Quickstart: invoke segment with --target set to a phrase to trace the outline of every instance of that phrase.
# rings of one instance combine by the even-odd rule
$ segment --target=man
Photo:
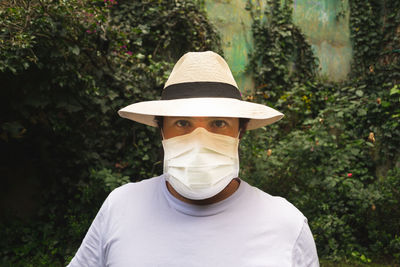
[[[239,168],[238,148],[240,136],[246,129],[250,130],[270,124],[282,118],[283,114],[271,108],[258,104],[242,101],[240,93],[228,66],[223,58],[213,52],[188,52],[176,64],[164,88],[161,100],[136,103],[119,110],[120,116],[152,126],[159,126],[163,136],[164,160],[164,174],[158,177],[122,186],[111,193],[99,211],[70,266],[319,266],[318,259],[313,238],[305,217],[292,205],[283,198],[271,196],[251,186],[238,178]]]

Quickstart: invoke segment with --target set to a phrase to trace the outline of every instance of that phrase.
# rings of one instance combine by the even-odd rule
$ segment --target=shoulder
[[[133,205],[139,202],[144,204],[146,200],[154,198],[152,197],[159,192],[160,184],[164,180],[163,176],[155,177],[132,183],[128,183],[117,188],[112,191],[109,195],[106,200],[109,206],[113,206],[118,205],[118,206]]]
[[[249,185],[248,188],[249,199],[251,199],[250,203],[247,205],[255,207],[257,212],[262,220],[273,226],[274,230],[283,233],[281,234],[293,240],[294,240],[298,237],[304,225],[307,221],[306,217],[291,203],[284,198],[277,196],[273,196],[255,187]]]
[[[156,176],[158,177],[154,177],[136,182],[131,182],[123,185],[115,189],[111,192],[111,195],[115,195],[128,193],[132,191],[140,191],[144,189],[150,189],[155,187],[159,185],[161,179],[163,179],[163,176]]]
[[[303,223],[305,218],[303,214],[291,203],[284,198],[279,196],[273,196],[253,186],[249,186],[250,191],[253,196],[253,200],[257,202],[259,207],[268,210],[269,214],[272,215],[277,216],[281,219],[287,219],[291,218],[292,220],[295,219],[301,220]]]

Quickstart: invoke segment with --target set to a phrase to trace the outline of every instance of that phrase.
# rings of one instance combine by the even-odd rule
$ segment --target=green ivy
[[[354,55],[352,71],[347,80],[339,83],[328,82],[316,74],[316,60],[306,39],[292,21],[292,1],[268,1],[263,16],[260,9],[249,1],[248,7],[253,17],[254,50],[250,55],[249,69],[256,81],[256,91],[247,93],[249,100],[270,105],[281,111],[286,115],[280,123],[249,133],[242,142],[242,177],[271,194],[284,196],[297,206],[307,216],[317,244],[319,257],[332,260],[347,260],[366,263],[381,259],[390,259],[395,262],[400,260],[398,250],[399,238],[400,196],[397,188],[400,181],[400,162],[398,148],[400,144],[400,100],[399,96],[400,64],[398,50],[399,46],[400,5],[398,1],[349,1],[350,11],[350,26]]]
[[[310,46],[307,43],[304,36],[296,25],[293,24],[292,18],[291,1],[285,1],[282,5],[280,0],[268,0],[266,3],[267,7],[262,14],[260,7],[255,8],[252,1],[248,1],[247,8],[250,12],[253,21],[252,28],[254,43],[254,48],[250,55],[250,62],[248,68],[250,69],[254,79],[258,85],[255,94],[261,97],[264,101],[272,104],[276,102],[288,86],[294,82],[303,82],[308,80],[314,75],[317,66],[316,61]]]
[[[16,220],[15,214],[7,213],[1,221],[0,264],[6,266],[64,266],[74,254],[98,209],[110,190],[128,181],[136,181],[157,175],[162,171],[158,130],[117,118],[117,109],[134,102],[157,99],[173,64],[183,52],[197,50],[213,50],[221,53],[219,36],[208,22],[200,1],[132,1],[98,0],[34,1],[4,1],[0,3],[0,113],[0,150],[2,154],[0,165],[6,179],[2,194],[7,193],[8,184],[32,184],[35,189],[36,216]],[[264,12],[250,0],[247,7],[254,20],[253,28],[254,49],[250,54],[249,69],[256,83],[255,92],[247,92],[247,100],[271,105],[287,115],[280,123],[247,133],[241,143],[241,176],[269,193],[286,197],[308,216],[321,258],[337,260],[344,258],[365,263],[381,258],[399,260],[400,176],[398,147],[400,143],[400,97],[399,36],[400,14],[398,1],[350,1],[350,26],[354,55],[352,71],[347,81],[340,83],[327,82],[316,75],[317,61],[307,40],[292,20],[292,1],[268,0]]]
[[[186,51],[216,50],[220,52],[220,39],[205,14],[200,1],[138,1],[94,0],[48,1],[34,0],[29,1],[1,1],[0,6],[0,114],[0,147],[1,155],[0,168],[7,179],[1,193],[6,194],[9,186],[32,185],[32,199],[21,194],[22,201],[34,202],[36,214],[26,218],[17,219],[12,209],[3,209],[4,216],[1,221],[0,265],[20,266],[65,266],[78,247],[102,202],[112,189],[129,181],[139,181],[161,173],[160,137],[158,130],[118,118],[117,110],[134,102],[158,99],[173,63]]]

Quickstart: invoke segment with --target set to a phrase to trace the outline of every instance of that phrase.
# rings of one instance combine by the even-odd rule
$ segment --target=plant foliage
[[[158,98],[172,63],[186,51],[219,50],[219,37],[208,21],[200,3],[192,1],[140,1],[92,0],[50,1],[39,0],[1,1],[0,6],[0,71],[1,97],[0,143],[1,159],[0,168],[6,179],[2,193],[10,197],[9,191],[14,185],[22,215],[28,212],[23,206],[32,203],[34,215],[20,220],[15,219],[15,209],[3,208],[4,217],[1,221],[0,265],[47,266],[63,266],[75,252],[102,202],[112,189],[129,181],[136,181],[154,176],[161,172],[159,149],[160,138],[157,130],[121,119],[117,115],[118,109],[135,102]],[[24,187],[29,187],[27,196],[20,192]]]
[[[301,32],[292,22],[292,1],[268,0],[264,14],[250,0],[248,6],[253,18],[254,51],[250,54],[251,59],[249,69],[256,82],[256,90],[246,96],[249,100],[274,106],[286,115],[280,123],[248,134],[242,142],[243,177],[271,194],[284,196],[297,206],[307,217],[315,238],[320,257],[333,260],[347,259],[367,263],[372,259],[387,258],[399,261],[400,205],[399,185],[400,181],[400,165],[398,148],[400,144],[400,85],[400,60],[398,51],[400,34],[400,3],[396,1],[359,1],[349,0],[351,36],[353,43],[354,58],[352,71],[347,81],[339,83],[329,82],[315,74],[316,63],[310,46]]]
[[[161,172],[160,139],[157,130],[120,119],[116,113],[118,109],[133,102],[157,99],[173,63],[186,51],[214,50],[221,53],[218,35],[208,21],[201,3],[194,0],[164,1],[86,0],[57,1],[43,0],[0,1],[0,148],[1,154],[0,169],[5,178],[2,194],[4,200],[15,194],[20,204],[20,220],[15,208],[2,206],[0,266],[63,266],[71,259],[106,195],[114,188],[127,182],[149,178]],[[347,81],[339,83],[328,82],[316,74],[318,63],[307,40],[292,20],[292,1],[268,0],[264,12],[252,0],[246,6],[253,18],[254,49],[250,54],[249,71],[253,73],[256,89],[246,94],[247,100],[273,106],[287,115],[280,123],[247,133],[241,143],[242,177],[270,194],[285,196],[307,216],[316,241],[320,257],[333,260],[345,259],[368,263],[373,259],[385,258],[400,261],[400,209],[400,168],[398,147],[400,143],[400,69],[400,3],[396,0],[349,0],[351,36],[354,56],[352,72]],[[346,17],[338,13],[338,20]]]

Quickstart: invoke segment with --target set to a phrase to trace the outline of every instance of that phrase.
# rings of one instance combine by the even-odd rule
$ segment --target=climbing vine
[[[250,54],[249,69],[255,80],[255,90],[247,95],[248,100],[268,104],[283,112],[286,116],[278,124],[249,133],[242,142],[242,176],[272,194],[284,196],[297,206],[307,216],[316,241],[320,257],[333,260],[344,259],[368,263],[382,259],[400,260],[399,222],[396,218],[400,218],[400,194],[398,190],[400,183],[400,156],[398,149],[400,142],[400,63],[399,59],[400,37],[400,2],[395,0],[377,1],[348,0],[351,38],[353,46],[353,57],[352,68],[347,80],[340,82],[330,82],[316,73],[318,63],[306,38],[292,20],[292,1],[267,0],[263,11],[256,1],[248,1],[248,9],[253,19],[252,30],[255,48]],[[340,1],[340,8],[336,19],[345,19],[344,1]]]
[[[400,55],[400,42],[399,35],[400,15],[398,11],[400,8],[400,3],[397,1],[358,1],[354,0],[349,2],[350,14],[350,24],[351,38],[353,42],[353,72],[354,77],[371,74],[376,72],[380,72],[386,76],[392,76],[394,84],[399,82],[398,77],[390,75],[389,71],[398,70]]]
[[[7,204],[1,206],[0,266],[65,266],[74,254],[105,197],[114,188],[129,181],[138,181],[160,174],[162,166],[159,155],[160,136],[157,130],[120,119],[117,114],[118,109],[135,102],[158,98],[172,65],[184,52],[191,51],[212,50],[220,52],[220,42],[218,34],[208,20],[200,1],[148,1],[92,0],[51,1],[43,0],[0,1],[0,147],[1,155],[0,168],[3,180],[1,195]]]
[[[219,36],[208,21],[200,1],[127,1],[106,0],[62,1],[23,0],[0,2],[0,100],[0,149],[2,156],[0,167],[7,179],[1,193],[8,196],[7,186],[14,180],[33,188],[34,198],[23,198],[28,203],[36,203],[35,214],[28,220],[20,220],[8,212],[1,222],[0,265],[47,266],[63,266],[73,255],[101,203],[109,191],[121,184],[154,176],[161,171],[158,150],[159,136],[156,130],[118,119],[115,114],[119,108],[133,102],[158,98],[172,64],[183,53],[190,50],[213,50],[221,53]],[[254,22],[252,27],[254,46],[248,67],[255,81],[255,90],[244,95],[248,100],[273,106],[287,115],[280,123],[248,133],[241,142],[241,176],[270,194],[285,196],[307,216],[317,244],[320,257],[337,260],[344,259],[367,262],[382,258],[399,261],[400,175],[399,164],[400,118],[400,2],[396,0],[348,0],[350,27],[354,58],[349,80],[339,83],[328,82],[317,75],[318,63],[306,38],[292,20],[292,1],[268,0],[264,11],[255,2],[249,0],[247,6]],[[336,19],[344,19],[344,1],[342,0]]]
[[[305,37],[297,26],[293,24],[291,5],[290,1],[286,1],[282,5],[280,0],[269,0],[265,2],[268,7],[263,12],[258,6],[256,9],[252,1],[247,1],[247,7],[253,20],[252,29],[254,41],[254,48],[251,54],[249,66],[254,79],[258,85],[256,93],[272,103],[276,102],[288,86],[294,82],[303,82],[314,76],[317,65],[316,59],[313,54],[310,45],[305,41]]]

